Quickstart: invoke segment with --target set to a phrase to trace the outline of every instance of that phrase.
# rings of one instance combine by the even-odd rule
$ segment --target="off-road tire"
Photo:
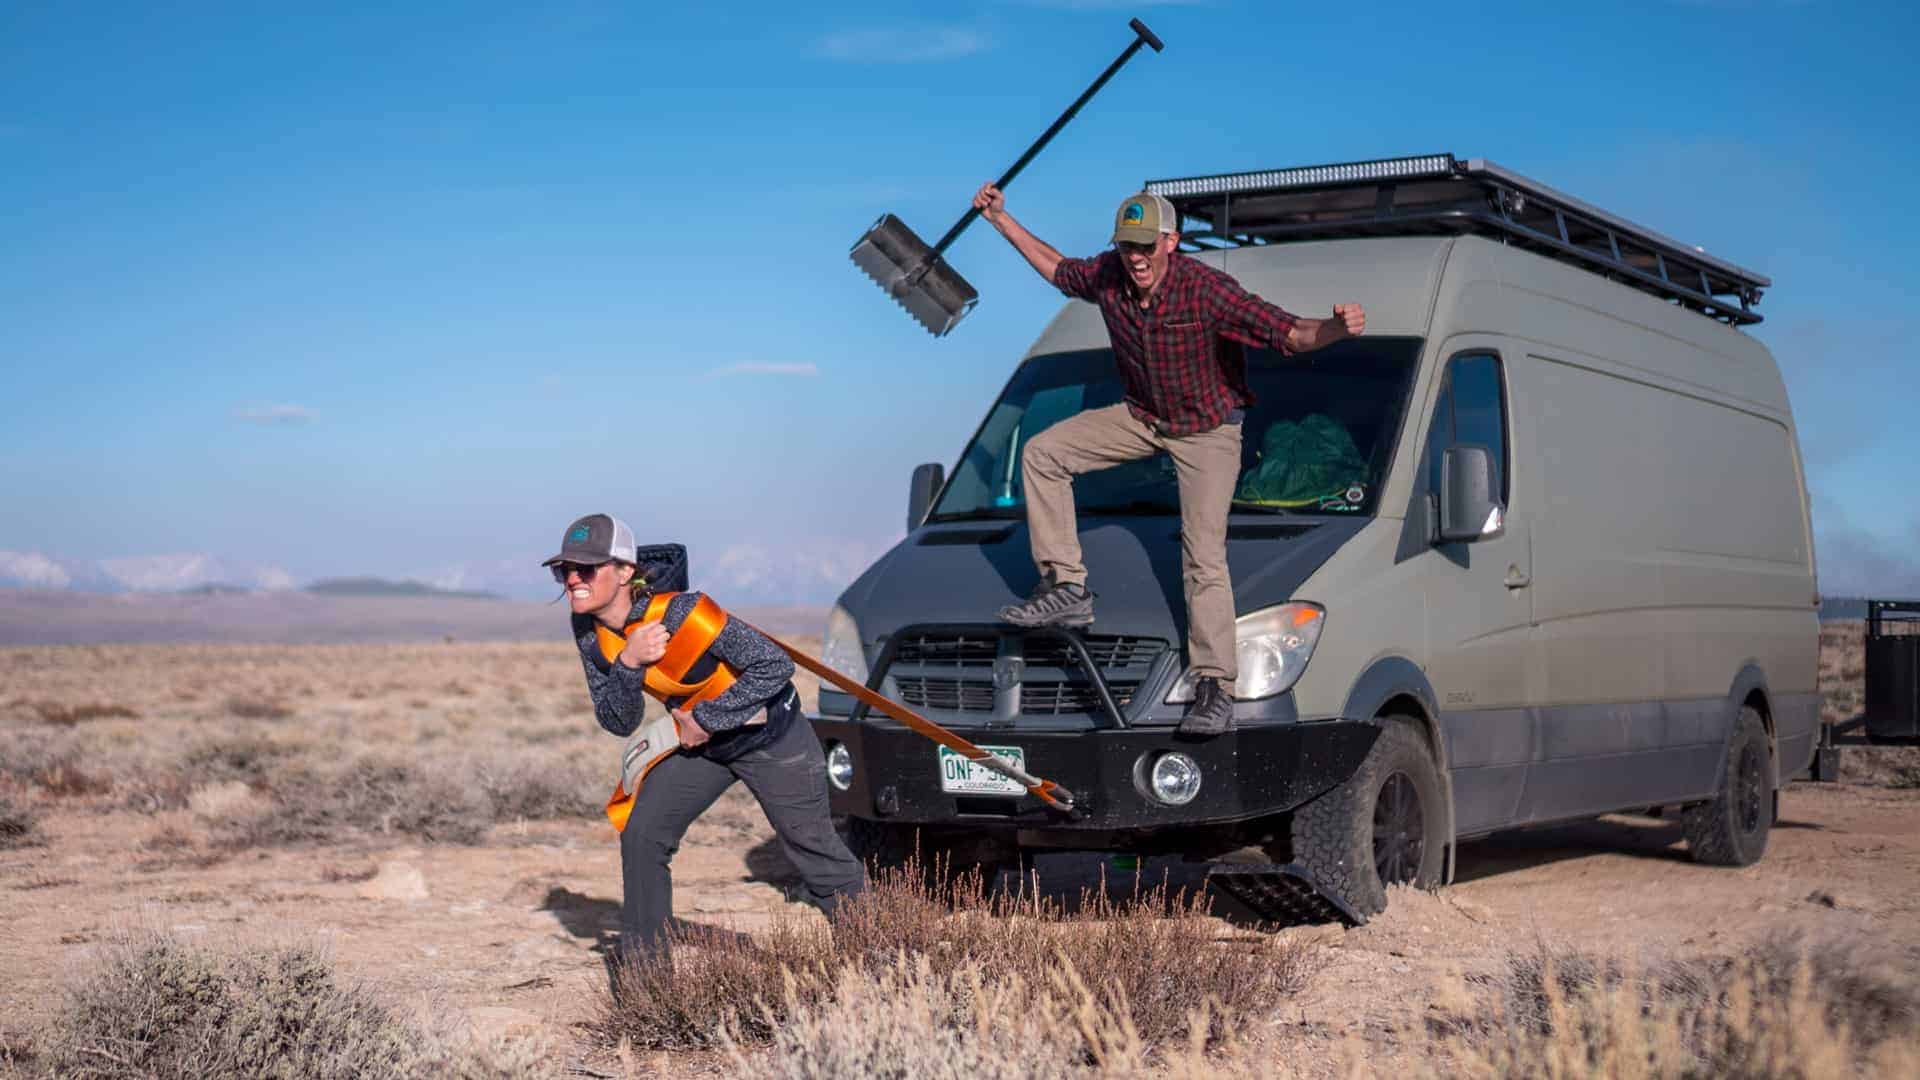
[[[1710,801],[1687,807],[1681,822],[1691,858],[1704,864],[1726,866],[1752,865],[1764,854],[1773,817],[1774,797],[1773,764],[1763,720],[1755,708],[1744,706],[1728,746],[1719,793]]]
[[[1406,835],[1408,798],[1417,817],[1417,851],[1403,844],[1399,850],[1397,878],[1421,887],[1437,887],[1443,875],[1446,844],[1443,785],[1431,750],[1421,730],[1408,717],[1383,717],[1381,734],[1358,770],[1344,783],[1294,812],[1291,823],[1292,860],[1309,868],[1321,888],[1337,894],[1363,916],[1380,913],[1386,906],[1385,884],[1376,862],[1376,811],[1389,816],[1379,823],[1398,822],[1394,835]],[[1403,816],[1391,817],[1397,807]]]

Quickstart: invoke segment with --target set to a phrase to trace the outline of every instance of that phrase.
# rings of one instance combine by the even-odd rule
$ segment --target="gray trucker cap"
[[[578,519],[569,525],[564,535],[560,552],[543,562],[544,567],[564,562],[586,565],[597,565],[616,560],[631,564],[636,561],[636,545],[634,534],[624,522],[607,514],[593,514]]]

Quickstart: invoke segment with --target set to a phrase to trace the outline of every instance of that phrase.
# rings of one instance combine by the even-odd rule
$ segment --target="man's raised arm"
[[[973,200],[973,206],[980,209],[984,218],[1011,243],[1039,274],[1051,284],[1055,284],[1055,271],[1064,257],[1055,249],[1033,235],[1006,211],[1003,193],[990,182],[981,186]]]

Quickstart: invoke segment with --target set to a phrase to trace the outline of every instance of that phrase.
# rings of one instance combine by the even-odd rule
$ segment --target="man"
[[[688,706],[685,697],[664,702],[675,719],[680,747],[639,778],[623,770],[622,786],[635,800],[620,837],[623,877],[620,954],[630,963],[665,956],[669,951],[667,928],[672,912],[671,859],[690,823],[738,779],[752,792],[805,885],[805,898],[833,918],[843,900],[864,890],[864,868],[843,843],[830,819],[823,749],[803,716],[793,683],[794,664],[776,644],[740,620],[729,618],[693,668],[701,678],[721,667],[733,678],[724,692]],[[544,562],[571,601],[571,628],[582,658],[597,720],[609,733],[632,740],[646,712],[646,668],[665,657],[669,642],[699,605],[702,594],[686,590],[686,553],[678,543],[638,547],[627,524],[609,515],[594,513],[569,524],[559,553]],[[676,592],[657,620],[636,626],[613,661],[602,654],[598,626],[623,634],[630,620],[641,618],[655,592]]]
[[[1080,413],[1047,429],[1027,443],[1022,462],[1031,548],[1042,579],[1029,600],[1000,609],[999,618],[1019,626],[1089,625],[1094,611],[1078,541],[1071,483],[1073,476],[1166,451],[1174,462],[1180,495],[1184,590],[1189,622],[1189,667],[1196,680],[1194,703],[1178,729],[1185,736],[1212,736],[1231,730],[1237,665],[1234,623],[1236,615],[1226,559],[1226,526],[1241,464],[1241,423],[1254,398],[1246,383],[1241,345],[1274,349],[1287,354],[1315,349],[1363,332],[1366,318],[1360,304],[1336,304],[1329,319],[1300,318],[1247,292],[1230,275],[1181,254],[1178,215],[1166,198],[1143,191],[1124,200],[1115,216],[1114,249],[1088,259],[1068,259],[1026,230],[1007,212],[1003,194],[990,183],[978,189],[973,204],[1043,278],[1069,296],[1096,304],[1103,315],[1125,391],[1124,403]]]

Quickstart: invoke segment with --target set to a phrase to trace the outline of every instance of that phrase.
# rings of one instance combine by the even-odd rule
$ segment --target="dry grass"
[[[1642,970],[1619,958],[1602,958],[1544,947],[1512,956],[1503,976],[1481,981],[1481,993],[1461,992],[1420,1018],[1406,1020],[1398,1034],[1407,1045],[1417,1045],[1418,1026],[1424,1026],[1427,1046],[1414,1056],[1431,1076],[1807,1077],[1850,1074],[1913,1075],[1920,1071],[1920,987],[1911,971],[1875,958],[1859,947],[1801,950],[1796,942],[1777,942],[1737,956],[1669,963]]]
[[[140,713],[124,705],[94,702],[70,704],[54,701],[39,701],[30,706],[42,723],[63,727],[72,727],[91,720],[123,718],[137,718]]]
[[[0,795],[0,849],[7,849],[31,846],[41,842],[38,833],[38,818],[32,809]]]
[[[1042,972],[1096,973],[1102,987],[1093,997],[1102,1012],[1122,1019],[1146,1046],[1190,1035],[1204,1043],[1230,1036],[1237,1022],[1305,986],[1317,961],[1310,948],[1273,936],[1219,940],[1219,925],[1206,916],[1204,899],[1151,890],[1119,903],[1098,892],[1083,897],[1073,912],[1056,900],[1033,894],[988,894],[977,874],[964,877],[949,896],[930,893],[917,866],[879,874],[867,894],[846,907],[836,927],[785,917],[754,939],[696,928],[675,933],[674,960],[631,965],[616,973],[617,993],[606,1000],[595,1029],[606,1043],[649,1048],[708,1047],[727,1040],[737,1047],[770,1041],[796,1011],[826,1006],[849,977],[898,981],[924,959],[948,975],[969,970],[978,982],[1004,988],[1021,979],[1019,993],[1061,992]],[[1191,1031],[1192,1009],[1203,1000],[1215,1006],[1201,1030]]]
[[[552,1075],[543,1048],[526,1044],[462,1045],[452,1032],[425,1029],[362,987],[341,982],[324,951],[305,945],[243,948],[224,953],[186,943],[168,934],[143,930],[122,935],[101,949],[92,965],[68,981],[61,1011],[22,1064],[27,1074],[85,1078],[153,1077],[464,1077],[479,1078]]]

